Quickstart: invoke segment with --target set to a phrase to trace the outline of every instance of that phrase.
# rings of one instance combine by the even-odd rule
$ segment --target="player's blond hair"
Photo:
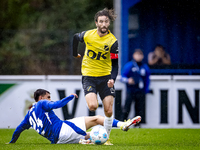
[[[104,9],[99,11],[96,13],[94,19],[96,23],[98,21],[98,17],[101,16],[106,16],[112,21],[114,21],[116,19],[117,15],[115,13],[114,9],[110,9],[104,8]]]

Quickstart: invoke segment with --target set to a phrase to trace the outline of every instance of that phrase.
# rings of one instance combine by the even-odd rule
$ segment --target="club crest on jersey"
[[[109,46],[107,45],[105,45],[104,48],[105,51],[109,51]]]

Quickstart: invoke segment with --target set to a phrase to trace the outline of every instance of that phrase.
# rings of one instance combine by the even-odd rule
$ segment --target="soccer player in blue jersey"
[[[36,102],[28,112],[25,117],[24,119],[16,129],[13,134],[11,141],[8,143],[15,143],[19,137],[21,133],[22,132],[26,129],[28,129],[31,127],[41,135],[49,140],[53,144],[75,143],[79,143],[80,140],[82,145],[87,143],[83,143],[80,139],[85,139],[85,140],[89,139],[90,133],[86,131],[90,128],[96,125],[103,125],[104,123],[104,118],[106,117],[100,116],[84,117],[80,117],[68,120],[63,121],[58,118],[55,114],[53,110],[64,106],[70,101],[76,97],[79,97],[75,94],[72,94],[69,96],[58,101],[51,101],[50,92],[46,90],[42,89],[39,89],[34,92],[34,98]],[[132,124],[136,124],[140,122],[142,117],[138,116],[135,119],[128,122],[122,122],[115,119],[114,118],[112,127],[121,127],[122,130],[127,131]]]

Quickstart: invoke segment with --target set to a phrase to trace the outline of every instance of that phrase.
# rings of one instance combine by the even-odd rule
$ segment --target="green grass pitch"
[[[113,146],[99,145],[92,145],[70,144],[50,144],[49,141],[38,134],[32,129],[24,131],[20,136],[18,140],[15,144],[4,144],[10,141],[13,133],[15,129],[0,129],[0,149],[7,150],[16,150],[20,149],[29,150],[35,149],[40,150],[62,150],[60,149],[81,150],[85,149],[88,150],[110,150],[108,149],[117,150],[172,150],[176,149],[195,150],[200,150],[200,129],[153,129],[135,128],[131,128],[128,132],[124,132],[119,129],[113,129],[110,136],[111,140],[114,145]]]

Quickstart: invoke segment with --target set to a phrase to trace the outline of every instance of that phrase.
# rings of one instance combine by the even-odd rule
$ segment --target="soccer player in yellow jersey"
[[[115,20],[116,16],[113,9],[108,10],[107,8],[97,12],[94,17],[96,26],[97,28],[92,30],[84,31],[81,33],[76,33],[73,38],[73,56],[77,58],[81,58],[81,55],[77,53],[78,43],[84,41],[86,46],[84,56],[82,62],[82,83],[84,91],[87,104],[90,111],[95,111],[98,107],[97,93],[98,92],[103,104],[105,116],[104,125],[109,135],[112,127],[113,117],[113,105],[115,94],[114,83],[118,73],[118,42],[114,35],[109,31],[110,22]]]

